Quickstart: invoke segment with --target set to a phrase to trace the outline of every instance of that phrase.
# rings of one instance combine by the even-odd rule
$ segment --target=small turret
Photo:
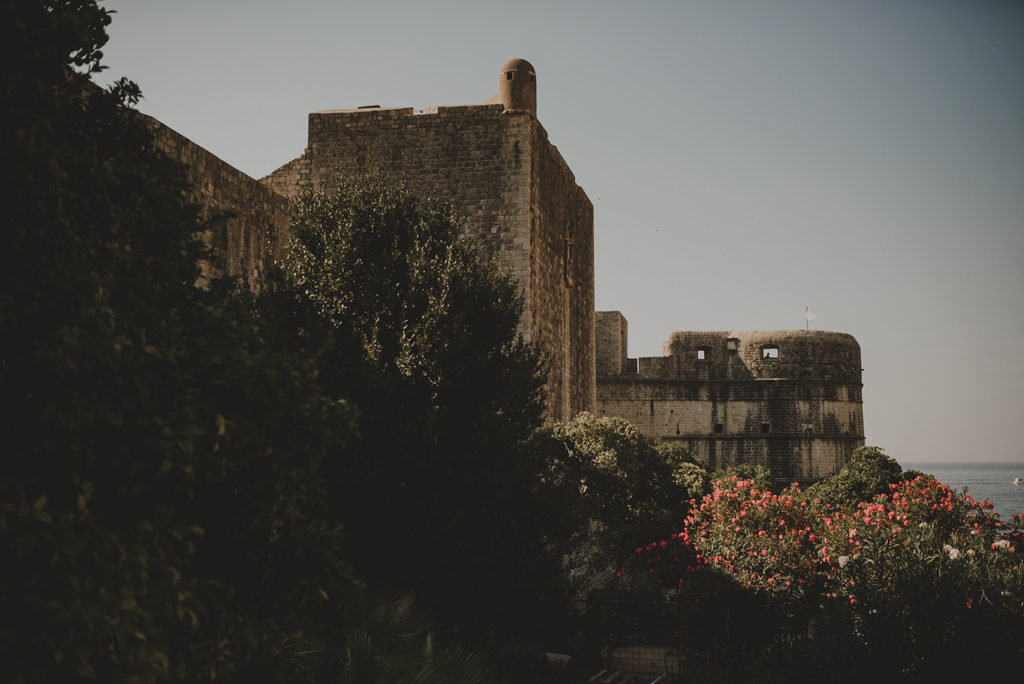
[[[513,59],[503,65],[499,75],[498,101],[503,104],[506,110],[525,110],[536,116],[536,75],[533,66],[527,61],[523,59]]]

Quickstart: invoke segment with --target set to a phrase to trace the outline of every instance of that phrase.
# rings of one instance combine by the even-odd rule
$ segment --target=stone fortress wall
[[[807,330],[746,331],[676,331],[665,341],[661,357],[630,359],[627,354],[628,324],[617,310],[596,313],[597,357],[597,414],[623,417],[638,426],[645,435],[660,440],[678,442],[716,468],[745,463],[768,465],[780,480],[809,482],[836,474],[856,447],[864,445],[860,348],[853,336],[841,333]]]
[[[411,108],[367,108],[314,112],[309,115],[308,144],[304,154],[262,179],[268,188],[292,199],[306,183],[330,183],[341,175],[369,174],[403,182],[416,194],[451,200],[482,255],[513,274],[523,288],[526,304],[520,332],[539,345],[549,359],[548,398],[549,420],[562,421],[593,407],[595,395],[593,317],[593,206],[536,117],[536,73],[526,60],[514,60],[503,66],[499,74],[499,94],[483,105],[431,107],[418,114]]]
[[[583,410],[630,420],[652,439],[679,442],[716,467],[745,463],[767,464],[781,480],[813,481],[837,473],[855,447],[864,445],[859,346],[850,335],[817,331],[677,332],[668,337],[661,357],[628,358],[628,325],[620,312],[594,312],[593,206],[537,118],[536,72],[524,59],[506,62],[498,74],[498,94],[480,105],[430,107],[417,114],[412,108],[366,108],[311,112],[305,153],[257,182],[154,119],[158,147],[189,165],[190,201],[205,205],[209,215],[227,214],[207,235],[222,257],[224,270],[257,288],[264,269],[279,253],[287,237],[290,200],[308,183],[330,183],[340,175],[370,174],[405,183],[416,194],[450,200],[483,257],[511,273],[522,286],[526,305],[520,331],[548,356],[548,421],[566,421]]]
[[[265,271],[281,253],[289,231],[289,200],[270,190],[258,181],[230,165],[182,135],[153,118],[144,117],[153,129],[155,146],[171,157],[186,164],[188,180],[191,187],[187,200],[202,207],[203,218],[211,221],[206,238],[220,259],[219,270],[247,283],[252,288],[257,288]]]

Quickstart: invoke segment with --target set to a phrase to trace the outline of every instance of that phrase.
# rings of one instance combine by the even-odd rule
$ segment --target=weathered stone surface
[[[626,320],[619,311],[601,311],[595,313],[596,373],[598,377],[618,375],[636,370],[635,359],[630,369],[627,353],[628,333],[628,325]]]
[[[223,256],[225,269],[257,288],[264,266],[279,253],[288,231],[288,203],[306,184],[335,181],[340,175],[373,174],[404,183],[416,194],[451,200],[482,257],[514,275],[523,289],[526,306],[520,332],[540,345],[548,360],[548,420],[568,420],[581,410],[627,418],[653,439],[678,441],[717,467],[743,463],[764,463],[784,480],[810,481],[833,475],[864,440],[859,346],[850,335],[817,331],[686,331],[671,334],[660,357],[628,359],[628,324],[620,312],[594,312],[593,206],[536,117],[536,73],[528,62],[512,59],[500,71],[498,94],[482,105],[428,107],[419,115],[411,108],[367,108],[311,112],[305,153],[257,182],[155,120],[158,146],[190,166],[191,201],[205,205],[212,214],[228,211],[234,216],[215,226],[208,238]]]
[[[618,312],[597,312],[598,361],[597,402],[599,415],[620,416],[634,423],[650,438],[679,442],[716,468],[743,463],[767,464],[780,480],[809,482],[836,474],[856,447],[864,444],[859,345],[853,337],[842,333],[800,330],[772,331],[689,331],[673,333],[664,344],[662,357],[626,359],[625,321]]]
[[[269,188],[293,198],[305,183],[328,183],[344,175],[371,174],[403,182],[417,194],[450,199],[464,222],[464,229],[479,247],[483,258],[493,260],[497,268],[510,271],[523,288],[526,306],[520,332],[539,345],[549,359],[548,394],[549,420],[568,420],[578,412],[593,409],[595,393],[593,306],[593,206],[541,126],[530,110],[507,110],[502,103],[479,105],[436,107],[416,115],[412,108],[337,110],[310,113],[306,154],[275,171],[262,181]]]
[[[155,119],[146,117],[153,129],[156,146],[171,157],[187,164],[191,189],[186,198],[189,202],[202,206],[204,218],[212,219],[210,228],[205,237],[214,248],[221,261],[220,268],[229,275],[239,278],[251,288],[258,288],[265,270],[280,253],[289,231],[289,202],[287,198],[273,191]]]

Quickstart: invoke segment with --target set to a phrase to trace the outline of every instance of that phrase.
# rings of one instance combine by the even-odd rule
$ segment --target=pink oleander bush
[[[786,651],[785,665],[799,669],[819,657],[846,677],[866,667],[912,678],[931,671],[947,671],[954,657],[993,651],[1003,658],[1024,659],[1024,534],[1020,517],[1004,523],[989,502],[977,502],[965,493],[959,494],[927,475],[888,485],[888,491],[853,505],[833,504],[813,496],[794,484],[776,494],[735,475],[715,481],[711,493],[693,501],[682,532],[639,548],[626,576],[642,577],[671,593],[681,619],[716,612],[736,612],[744,620],[763,621],[766,615],[773,615],[773,636],[756,657],[763,659]],[[713,660],[707,652],[691,653],[699,628],[680,629],[680,653],[699,662]],[[723,592],[723,580],[731,586],[732,602],[709,607]],[[718,656],[736,664],[736,651],[722,648]],[[746,591],[745,606],[736,609],[736,591]],[[708,574],[718,577],[716,590],[707,593]],[[749,638],[743,644],[750,658]]]

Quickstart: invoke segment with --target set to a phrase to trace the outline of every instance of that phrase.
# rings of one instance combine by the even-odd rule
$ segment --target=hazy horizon
[[[661,342],[676,330],[743,330],[803,328],[805,306],[817,314],[811,328],[851,333],[861,343],[866,440],[902,462],[1024,461],[1014,428],[1024,422],[1024,305],[1024,2],[770,0],[609,3],[375,2],[371,3],[118,0],[104,3],[114,14],[101,84],[125,75],[139,84],[145,98],[138,107],[257,179],[304,153],[308,112],[365,105],[424,107],[482,102],[496,92],[498,68],[511,57],[526,57],[537,69],[539,119],[595,206],[595,298],[598,310],[620,310],[629,322],[629,356],[660,356]]]

